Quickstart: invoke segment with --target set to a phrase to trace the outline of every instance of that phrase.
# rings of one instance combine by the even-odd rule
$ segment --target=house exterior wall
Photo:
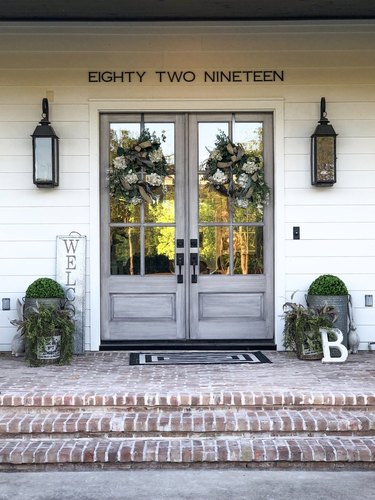
[[[0,298],[11,298],[11,311],[0,311],[0,350],[9,350],[15,330],[8,321],[16,316],[16,299],[23,297],[27,285],[39,276],[55,276],[56,236],[76,231],[88,238],[85,344],[87,351],[99,348],[99,268],[98,115],[100,110],[148,110],[169,111],[246,109],[273,111],[275,116],[275,329],[278,348],[282,348],[281,305],[297,289],[296,301],[302,301],[310,282],[322,273],[336,274],[344,280],[353,298],[354,316],[363,349],[375,338],[375,310],[364,306],[364,295],[375,293],[375,22],[342,22],[255,23],[103,24],[2,24],[0,30]],[[41,117],[42,97],[49,98],[51,123],[60,139],[60,186],[55,189],[39,189],[32,184],[32,153],[30,136]],[[310,182],[310,139],[319,118],[319,103],[322,96],[326,97],[328,117],[337,132],[338,182],[331,188],[313,187]],[[234,81],[211,82],[213,71],[259,71],[232,75]],[[113,72],[134,72],[123,77],[125,81],[107,81]],[[301,226],[301,240],[292,240],[292,226]],[[177,78],[181,71],[186,73],[178,83]]]

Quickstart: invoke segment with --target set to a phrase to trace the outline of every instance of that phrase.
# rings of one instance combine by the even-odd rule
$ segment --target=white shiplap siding
[[[32,150],[30,137],[41,116],[41,99],[35,104],[21,104],[14,98],[14,105],[6,104],[0,98],[0,226],[0,285],[1,297],[10,297],[12,310],[0,312],[0,350],[9,350],[14,331],[8,321],[16,317],[16,300],[24,296],[27,285],[40,276],[55,277],[56,258],[56,235],[70,233],[73,229],[89,236],[89,208],[88,105],[50,104],[50,117],[56,132],[60,139],[60,186],[56,189],[39,189],[32,184]],[[19,95],[27,95],[29,90],[19,89]],[[86,347],[90,347],[88,334]],[[31,96],[30,101],[37,101]]]
[[[281,346],[281,325],[279,305],[296,290],[301,301],[310,283],[317,275],[328,272],[336,274],[344,279],[353,297],[355,319],[364,349],[369,341],[375,341],[375,308],[364,308],[364,294],[375,294],[375,24],[371,22],[343,22],[257,23],[135,24],[52,24],[0,24],[0,297],[11,297],[12,311],[0,311],[0,350],[8,350],[15,331],[8,321],[15,316],[16,299],[22,297],[28,284],[39,275],[55,276],[55,236],[76,231],[88,236],[87,281],[86,349],[97,348],[90,326],[98,339],[99,324],[90,325],[90,252],[99,252],[94,202],[100,194],[90,191],[98,172],[90,170],[90,165],[97,166],[90,156],[100,146],[92,143],[92,118],[89,113],[91,100],[153,99],[156,103],[168,99],[216,99],[219,111],[221,99],[284,99],[284,156],[276,158],[277,169],[283,169],[284,188],[279,197],[286,204],[278,207],[277,221],[281,218],[282,224],[276,226],[276,249],[284,248],[285,259],[276,254],[275,263],[279,277],[275,291],[277,342]],[[201,75],[204,70],[275,69],[284,70],[285,81],[271,84],[204,84],[200,78],[190,84],[157,83],[156,78],[147,79],[141,84],[88,84],[87,77],[88,70],[146,70],[150,76],[155,71],[191,70]],[[41,116],[41,100],[48,94],[50,98],[50,118],[60,141],[60,187],[53,190],[40,190],[32,184],[32,154],[30,136]],[[337,133],[338,183],[330,189],[310,186],[310,138],[319,118],[319,104],[321,96],[326,96],[328,116]],[[301,227],[301,241],[292,240],[292,228],[295,224]],[[279,170],[274,177],[281,179]]]

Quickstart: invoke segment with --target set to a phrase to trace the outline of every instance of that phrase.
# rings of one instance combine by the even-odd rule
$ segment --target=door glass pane
[[[110,128],[110,162],[112,163],[117,156],[117,151],[118,147],[126,148],[129,144],[129,139],[134,139],[138,137],[140,133],[140,123],[111,123]],[[141,218],[140,213],[141,210],[140,205],[135,206],[124,203],[126,202],[116,201],[110,198],[110,221],[113,223],[125,223],[140,222]]]
[[[124,202],[116,202],[111,199],[110,204],[110,217],[112,223],[135,223],[140,222],[141,218],[140,213],[140,205],[131,205]]]
[[[161,148],[167,161],[169,175],[165,178],[164,185],[160,187],[160,201],[157,203],[144,205],[145,213],[145,222],[153,222],[166,223],[175,221],[175,136],[174,123],[145,123],[145,127],[152,133],[154,133],[160,139],[165,138],[165,140],[161,142]]]
[[[236,122],[234,125],[234,142],[242,144],[246,153],[250,153],[260,159],[262,168],[264,168],[263,163],[263,122]],[[234,207],[234,211],[233,218],[234,222],[261,222],[263,219],[263,207],[256,208],[256,207],[248,209]]]
[[[216,136],[222,131],[227,135],[229,135],[229,126],[228,122],[198,122],[198,141],[199,146],[198,150],[199,158],[199,168],[200,170],[204,169],[204,162],[209,156],[210,152],[214,149],[216,140]]]
[[[263,122],[235,122],[234,127],[234,143],[241,143],[244,147],[246,151],[257,151],[261,156],[263,151]]]
[[[206,182],[203,178],[203,176],[199,176],[199,222],[229,222],[229,202],[228,197],[220,194],[207,186]]]
[[[140,275],[140,228],[135,228],[129,227],[127,228],[112,228],[110,234],[110,244],[111,266],[111,275]]]
[[[233,214],[233,218],[234,222],[246,223],[257,222],[263,222],[263,208],[261,207],[258,208],[254,207],[242,208],[234,206]]]
[[[203,176],[199,174],[199,221],[204,222],[227,222],[229,218],[228,199],[206,185],[208,184],[203,180]],[[199,171],[202,172],[205,168],[205,162],[215,147],[216,137],[219,132],[223,131],[228,135],[230,125],[226,122],[211,123],[201,122],[198,124],[199,156]]]
[[[175,221],[175,176],[165,178],[165,184],[163,188],[163,199],[157,203],[144,203],[144,212],[145,222],[170,223]]]
[[[145,274],[168,274],[174,272],[175,238],[175,227],[146,227],[145,230]]]
[[[263,228],[258,226],[239,226],[234,227],[233,236],[234,274],[241,274],[245,275],[250,274],[261,274],[264,272],[263,257]]]
[[[200,248],[199,252],[200,258],[200,274],[229,274],[230,270],[229,259],[229,228],[224,226],[215,226],[207,227],[200,227],[199,240],[199,244]]]

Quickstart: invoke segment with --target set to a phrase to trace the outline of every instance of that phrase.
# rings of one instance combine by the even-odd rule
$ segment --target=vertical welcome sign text
[[[86,237],[79,234],[80,233],[73,232],[66,236],[57,236],[56,280],[64,287],[68,303],[66,307],[72,311],[75,324],[74,341],[74,354],[84,354],[84,321],[85,299],[85,275],[86,253]]]

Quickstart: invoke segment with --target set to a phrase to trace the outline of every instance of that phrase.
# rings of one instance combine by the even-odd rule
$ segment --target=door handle
[[[176,263],[178,267],[177,282],[178,283],[183,283],[183,280],[182,267],[184,264],[184,253],[176,253]]]
[[[191,278],[191,282],[193,283],[197,283],[197,279],[196,266],[198,266],[198,253],[190,253],[190,265],[193,266],[193,272]]]

